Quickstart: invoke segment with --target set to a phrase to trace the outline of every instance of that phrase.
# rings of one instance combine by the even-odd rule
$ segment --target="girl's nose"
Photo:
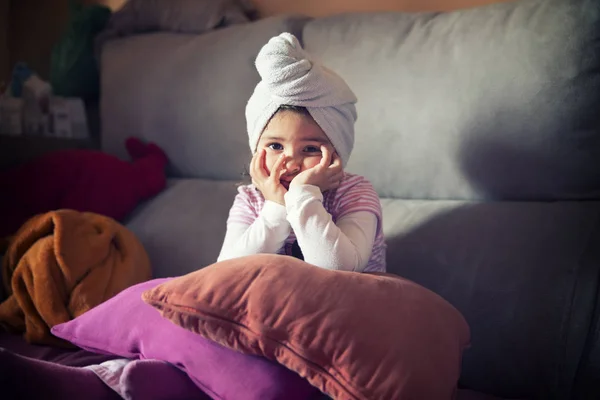
[[[288,173],[293,173],[298,172],[300,168],[301,162],[298,157],[288,156],[287,155],[285,163],[285,167]]]

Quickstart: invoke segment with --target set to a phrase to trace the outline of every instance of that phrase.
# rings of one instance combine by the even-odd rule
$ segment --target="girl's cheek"
[[[304,163],[304,170],[312,168],[319,164],[320,160],[320,158],[318,157],[310,157],[306,159],[305,159],[303,165]]]

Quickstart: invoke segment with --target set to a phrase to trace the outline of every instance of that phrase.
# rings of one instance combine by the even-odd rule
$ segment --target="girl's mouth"
[[[281,179],[280,182],[283,187],[287,190],[289,190],[290,181]]]

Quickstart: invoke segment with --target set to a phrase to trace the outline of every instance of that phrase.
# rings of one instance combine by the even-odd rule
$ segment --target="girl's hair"
[[[291,111],[302,115],[311,116],[307,108],[302,106],[290,105],[281,105],[277,110],[271,117],[267,123],[267,125],[278,112],[283,111]],[[238,183],[238,186],[244,185],[249,183],[248,181],[250,177],[249,171],[248,169],[248,165],[244,165],[244,170],[241,174],[243,181]]]
[[[290,105],[281,105],[274,114],[271,118],[280,111],[291,111],[295,112],[299,114],[310,116],[310,114],[307,108],[302,106]]]

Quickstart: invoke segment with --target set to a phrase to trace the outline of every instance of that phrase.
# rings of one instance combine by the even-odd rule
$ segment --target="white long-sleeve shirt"
[[[347,173],[339,188],[326,192],[322,194],[317,186],[303,185],[291,188],[285,195],[285,206],[269,201],[265,201],[262,195],[251,185],[240,187],[229,216],[226,235],[218,261],[257,253],[274,253],[291,255],[291,248],[296,239],[302,252],[305,261],[322,268],[351,271],[385,271],[385,245],[381,224],[381,208],[379,199],[371,184],[365,178]]]

